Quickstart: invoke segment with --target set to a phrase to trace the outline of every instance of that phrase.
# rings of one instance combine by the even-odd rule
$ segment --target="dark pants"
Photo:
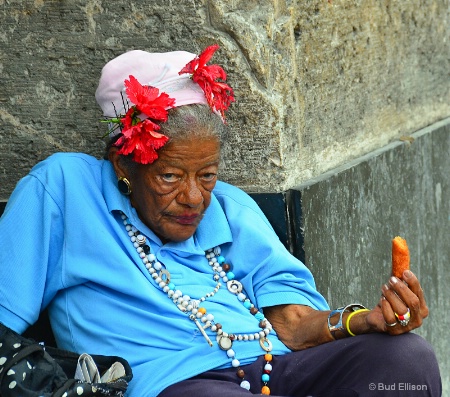
[[[414,334],[411,333],[395,337],[382,334],[372,334],[343,339],[301,351],[274,357],[272,363],[273,367],[269,384],[272,396],[307,397],[307,396],[322,397],[385,396],[389,397],[430,396],[441,397],[442,386],[437,361],[432,348],[424,339]],[[234,368],[210,371],[171,386],[162,392],[158,397],[247,397],[253,394],[260,394],[262,385],[261,376],[265,362],[261,356],[255,363],[242,367],[251,386],[250,392],[240,387],[240,382]]]

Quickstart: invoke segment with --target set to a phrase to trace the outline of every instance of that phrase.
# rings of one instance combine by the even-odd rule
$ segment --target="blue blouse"
[[[329,309],[327,303],[317,291],[310,271],[287,251],[256,204],[246,193],[226,183],[218,182],[213,192],[211,203],[194,236],[183,242],[162,244],[158,237],[140,221],[128,198],[119,193],[113,168],[110,162],[82,154],[63,153],[53,155],[37,165],[17,185],[0,220],[0,321],[20,333],[36,321],[41,310],[48,306],[52,325],[59,347],[81,353],[123,356],[131,363],[134,375],[126,396],[132,397],[155,396],[168,386],[208,370],[230,366],[230,358],[215,344],[210,347],[193,322],[182,313],[153,280],[132,244],[119,214],[125,213],[132,224],[146,236],[152,251],[166,267],[176,288],[195,299],[213,290],[216,284],[212,271],[205,257],[205,250],[220,245],[223,255],[232,266],[236,279],[242,282],[246,294],[258,308],[283,304],[302,304],[321,310]],[[260,332],[257,320],[224,285],[213,297],[206,300],[202,305],[228,333],[242,334]],[[236,341],[232,347],[242,365],[250,363],[264,353],[258,341]],[[269,336],[275,356],[290,351],[272,331]],[[207,332],[213,341],[215,333],[207,328]]]

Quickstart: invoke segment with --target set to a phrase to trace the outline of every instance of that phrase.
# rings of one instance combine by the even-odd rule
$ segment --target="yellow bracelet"
[[[353,316],[358,313],[369,311],[371,311],[368,309],[361,309],[354,311],[349,314],[346,320],[346,330],[350,336],[357,336],[353,333],[352,333],[349,327],[350,321]]]

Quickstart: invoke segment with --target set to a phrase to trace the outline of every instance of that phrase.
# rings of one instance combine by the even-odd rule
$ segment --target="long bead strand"
[[[245,378],[245,373],[240,364],[232,347],[234,341],[253,341],[258,340],[262,349],[266,352],[265,357],[266,362],[262,376],[263,385],[261,393],[267,395],[271,394],[268,385],[270,379],[272,355],[268,353],[272,350],[272,344],[267,338],[272,329],[272,325],[264,316],[251,302],[243,292],[242,284],[236,280],[231,266],[221,254],[221,248],[218,246],[206,251],[205,256],[213,272],[213,279],[216,283],[214,289],[198,299],[193,299],[189,296],[182,293],[170,280],[170,273],[151,251],[146,238],[129,221],[126,215],[122,214],[122,219],[126,230],[138,254],[153,280],[173,302],[181,312],[187,314],[190,320],[194,322],[210,346],[213,345],[205,330],[209,328],[216,333],[216,339],[220,348],[225,351],[231,362],[232,367],[236,368],[236,374],[241,380],[240,386],[250,391],[250,384]],[[248,334],[230,334],[223,331],[221,324],[214,321],[214,315],[208,312],[205,308],[200,306],[202,302],[215,295],[222,286],[221,281],[225,283],[229,292],[236,295],[238,299],[258,321],[261,331]]]

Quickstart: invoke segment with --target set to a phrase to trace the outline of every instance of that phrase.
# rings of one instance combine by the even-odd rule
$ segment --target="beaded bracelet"
[[[349,314],[346,320],[346,327],[345,327],[348,334],[352,336],[356,336],[350,329],[349,324],[350,326],[350,320],[355,314],[363,312],[370,311],[369,309],[360,309],[355,311],[354,311]]]

